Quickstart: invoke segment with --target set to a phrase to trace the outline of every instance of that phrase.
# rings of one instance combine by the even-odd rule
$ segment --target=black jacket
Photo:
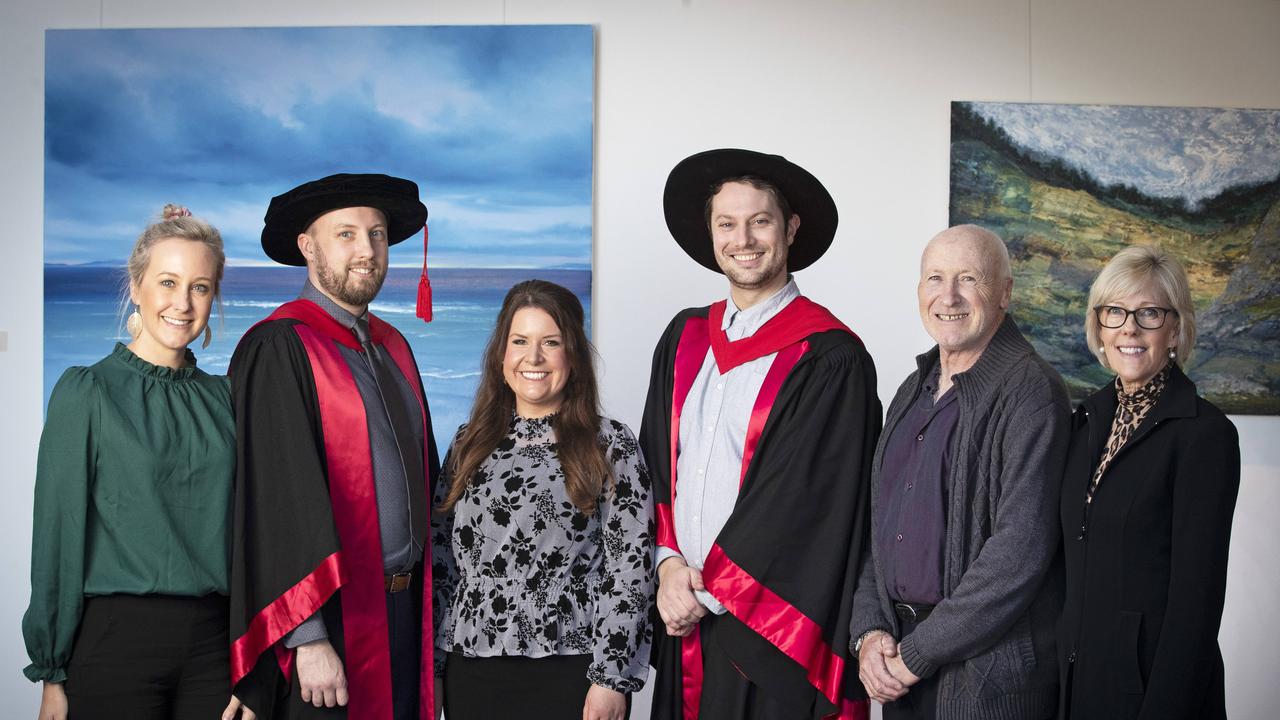
[[[1217,640],[1225,590],[1229,540],[1240,475],[1239,439],[1235,427],[1220,410],[1197,395],[1195,385],[1175,366],[1164,390],[1136,432],[1114,458],[1085,513],[1085,492],[1106,444],[1118,404],[1111,384],[1089,397],[1076,411],[1061,501],[1067,581],[1066,602],[1060,628],[1061,718],[1120,718],[1225,718],[1223,663]]]

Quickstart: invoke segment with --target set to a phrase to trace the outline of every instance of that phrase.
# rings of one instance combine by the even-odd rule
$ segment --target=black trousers
[[[811,716],[812,709],[789,708],[762,692],[758,685],[744,675],[711,635],[711,627],[716,623],[725,621],[722,616],[708,615],[699,622],[699,630],[702,634],[703,672],[703,682],[699,716],[705,718],[722,718],[726,720],[792,720]]]
[[[414,584],[406,591],[386,594],[392,687],[393,713],[394,720],[417,720],[420,694],[422,590],[420,584]],[[347,707],[326,708],[303,702],[295,676],[288,690],[289,696],[281,716],[286,720],[334,719],[347,717]],[[420,568],[414,568],[416,577]]]
[[[449,720],[488,720],[500,718],[518,718],[534,720],[576,720],[581,719],[587,693],[591,685],[585,676],[592,659],[590,655],[551,656],[539,658],[508,656],[471,658],[455,653],[449,653],[445,670],[444,687],[445,717]],[[627,695],[627,713],[629,717],[631,698]]]
[[[218,719],[230,699],[228,601],[224,595],[197,597],[113,595],[88,598],[70,660],[66,685],[70,720],[186,720],[190,718]]]

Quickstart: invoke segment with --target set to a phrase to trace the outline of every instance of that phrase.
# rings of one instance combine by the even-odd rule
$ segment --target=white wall
[[[798,276],[803,291],[830,307],[865,340],[879,367],[885,401],[927,343],[914,306],[915,267],[922,244],[947,222],[949,100],[975,100],[1258,107],[1280,107],[1280,0],[880,0],[736,1],[442,0],[431,1],[247,0],[6,0],[0,11],[0,91],[4,107],[0,145],[0,230],[6,276],[0,288],[0,373],[0,482],[5,492],[0,522],[8,542],[0,552],[0,576],[8,590],[0,599],[0,691],[7,717],[33,717],[39,693],[19,675],[25,659],[18,623],[27,599],[31,488],[41,415],[43,29],[52,28],[406,24],[589,23],[598,27],[595,299],[596,337],[604,362],[604,393],[610,413],[638,426],[652,343],[676,309],[714,300],[726,290],[721,278],[690,263],[669,238],[662,220],[660,194],[670,166],[691,152],[714,147],[741,146],[782,154],[805,165],[828,185],[843,216],[836,244],[820,264]],[[1245,475],[1237,514],[1222,642],[1227,664],[1229,709],[1233,718],[1272,718],[1280,698],[1274,671],[1280,662],[1280,580],[1272,552],[1280,540],[1280,418],[1239,418]]]

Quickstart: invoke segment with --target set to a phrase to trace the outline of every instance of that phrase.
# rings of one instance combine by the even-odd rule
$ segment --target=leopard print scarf
[[[1171,368],[1167,365],[1164,369],[1139,389],[1132,393],[1125,393],[1119,376],[1114,380],[1118,403],[1109,438],[1088,490],[1086,502],[1091,503],[1103,475],[1116,454],[1127,443],[1157,400],[1167,381]]]

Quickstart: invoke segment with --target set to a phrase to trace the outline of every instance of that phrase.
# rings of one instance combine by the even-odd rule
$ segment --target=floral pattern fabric
[[[486,461],[450,513],[432,512],[433,580],[438,675],[442,674],[447,651],[471,657],[510,656],[593,655],[587,676],[591,683],[626,693],[642,689],[647,673],[652,631],[649,620],[654,598],[652,487],[635,438],[625,424],[603,418],[599,438],[615,477],[602,493],[595,513],[585,516],[569,500],[557,455],[551,416],[531,420],[514,415],[508,434]],[[432,507],[438,507],[452,482],[446,473],[438,484]]]

